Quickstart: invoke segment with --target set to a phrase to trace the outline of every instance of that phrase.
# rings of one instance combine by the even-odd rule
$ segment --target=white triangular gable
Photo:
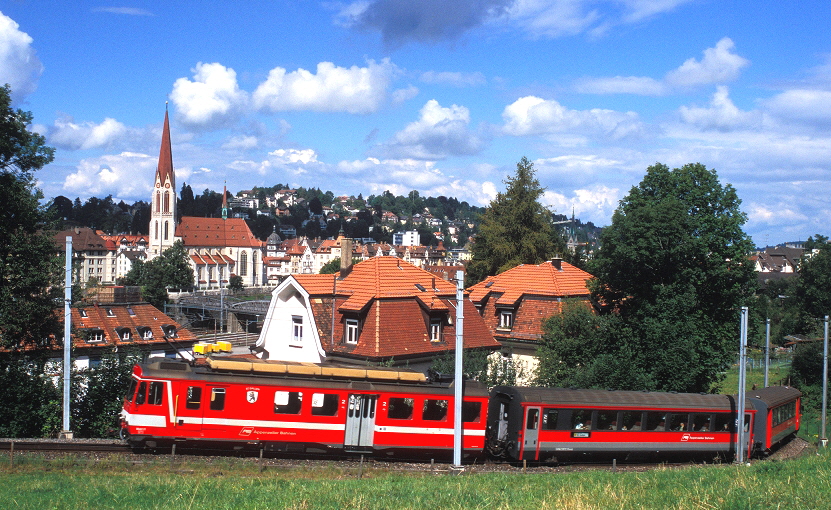
[[[260,356],[273,360],[320,363],[326,356],[321,343],[307,292],[293,276],[289,276],[273,291],[271,300],[256,347],[263,351]]]

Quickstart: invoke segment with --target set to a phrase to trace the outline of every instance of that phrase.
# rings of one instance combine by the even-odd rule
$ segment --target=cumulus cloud
[[[449,107],[443,107],[435,100],[430,100],[421,108],[418,120],[409,124],[389,141],[376,150],[386,157],[398,159],[440,160],[452,155],[465,155],[478,153],[483,146],[483,142],[479,136],[469,130],[470,118],[469,110],[463,106],[453,105]]]
[[[679,67],[666,75],[665,80],[669,85],[683,87],[724,83],[735,80],[739,75],[740,71],[751,63],[749,61],[733,52],[735,46],[733,41],[726,36],[717,42],[715,47],[704,50],[704,56],[701,61],[691,58],[686,61]]]
[[[83,150],[95,148],[106,147],[121,139],[127,134],[128,130],[125,125],[111,118],[107,118],[99,124],[89,122],[77,123],[70,117],[56,119],[53,127],[49,129],[48,136],[49,143],[53,144],[59,148],[73,150]]]
[[[408,42],[419,42],[434,43],[457,39],[467,31],[477,27],[501,15],[514,0],[422,0],[415,2],[408,0],[363,0],[347,4],[339,13],[339,22],[346,26],[363,30],[380,32],[385,43],[390,46],[399,46]]]
[[[110,194],[125,196],[138,196],[145,194],[149,197],[152,184],[152,178],[158,162],[158,158],[138,153],[125,152],[115,155],[107,155],[81,160],[74,172],[69,174],[64,180],[63,189],[68,193],[86,196],[104,196]]]
[[[573,190],[570,195],[551,191],[544,192],[541,202],[559,214],[565,214],[570,215],[572,212],[583,221],[590,221],[598,225],[604,225],[608,224],[613,213],[616,208],[621,197],[618,189],[598,184],[587,188]]]
[[[444,72],[428,71],[421,74],[420,79],[423,83],[448,85],[458,87],[467,87],[485,85],[487,81],[484,75],[479,72],[470,73],[454,72]]]
[[[774,115],[784,120],[826,126],[831,125],[831,91],[825,90],[801,89],[791,89],[783,92],[761,103]]]
[[[218,63],[205,63],[199,62],[192,70],[194,79],[180,78],[175,81],[170,97],[176,107],[179,120],[183,123],[193,128],[213,129],[223,127],[235,119],[244,109],[248,100],[248,94],[240,89],[238,85],[235,71]]]
[[[397,104],[405,102],[416,97],[420,92],[418,88],[410,84],[407,88],[399,89],[395,90],[392,95],[392,101]]]
[[[257,147],[259,142],[256,136],[246,135],[236,135],[227,140],[222,146],[223,149],[231,150],[235,150],[239,149],[244,150],[252,149]]]
[[[714,84],[721,84],[735,80],[743,68],[749,65],[749,61],[733,52],[735,46],[732,40],[726,37],[718,41],[714,48],[704,49],[704,58],[700,61],[690,58],[679,67],[667,73],[661,81],[650,77],[623,76],[592,78],[583,78],[575,82],[574,87],[577,92],[591,94],[630,94],[650,96],[666,95],[675,89]]]
[[[20,30],[19,24],[0,12],[0,84],[8,83],[11,87],[13,102],[18,103],[35,90],[39,78],[43,71],[43,66],[37,57],[35,50],[32,46],[33,40],[28,34]]]
[[[279,67],[271,70],[266,81],[259,85],[253,95],[254,108],[273,112],[297,110],[308,110],[322,112],[343,112],[365,114],[377,111],[386,98],[386,92],[397,69],[387,58],[378,63],[370,59],[366,67],[353,66],[349,68],[339,67],[330,62],[318,63],[316,75],[304,69],[291,72]]]
[[[633,136],[642,136],[643,126],[636,112],[619,112],[605,109],[575,110],[567,109],[555,100],[546,100],[533,96],[526,96],[517,100],[505,108],[502,115],[505,122],[502,130],[507,134],[516,136],[543,135],[564,133],[571,134],[579,133],[591,136],[599,136],[617,139]]]
[[[239,160],[229,163],[228,168],[244,173],[255,173],[266,176],[273,176],[274,173],[287,174],[297,177],[311,172],[325,171],[325,165],[318,161],[317,153],[311,149],[277,149],[268,153],[267,159],[261,161]]]
[[[757,112],[749,112],[741,111],[732,101],[729,97],[729,89],[725,86],[718,86],[708,107],[683,106],[679,108],[679,113],[683,121],[703,129],[713,129],[725,131],[737,128],[750,127],[760,121],[762,115]]]

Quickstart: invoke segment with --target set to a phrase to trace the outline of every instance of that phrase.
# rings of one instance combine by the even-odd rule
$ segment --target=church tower
[[[160,152],[151,203],[150,242],[148,257],[150,259],[154,258],[173,245],[177,216],[176,212],[177,198],[175,188],[175,178],[172,157],[168,112],[166,107]]]

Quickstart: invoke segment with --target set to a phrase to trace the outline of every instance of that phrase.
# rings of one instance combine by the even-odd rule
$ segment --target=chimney
[[[343,236],[339,240],[341,255],[340,273],[342,278],[348,275],[352,268],[352,240]]]
[[[552,266],[558,271],[562,271],[562,260],[559,256],[555,256],[551,261]]]

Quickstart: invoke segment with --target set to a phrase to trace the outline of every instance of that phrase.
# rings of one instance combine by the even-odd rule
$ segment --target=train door
[[[753,443],[753,435],[751,431],[753,430],[753,420],[754,416],[750,413],[744,413],[744,433],[743,438],[744,442],[743,444],[744,458],[746,461],[749,460],[752,452],[751,447]]]
[[[350,394],[347,413],[344,446],[345,450],[350,451],[362,451],[371,450],[373,445],[376,407],[378,395]]]
[[[525,420],[523,449],[524,451],[523,458],[530,460],[538,460],[539,445],[538,438],[538,434],[539,428],[541,407],[527,407],[525,414]]]
[[[508,403],[504,402],[499,402],[499,411],[497,425],[497,440],[501,442],[507,441],[508,429]]]
[[[174,385],[174,417],[175,427],[177,435],[189,437],[198,435],[202,428],[202,408],[210,403],[204,401],[210,398],[210,391],[206,394],[202,385],[193,381],[181,382]]]
[[[201,404],[202,412],[202,428],[206,431],[210,429],[217,430],[227,430],[226,422],[228,417],[226,411],[226,400],[227,386],[218,386],[207,384],[201,397],[206,401]]]

